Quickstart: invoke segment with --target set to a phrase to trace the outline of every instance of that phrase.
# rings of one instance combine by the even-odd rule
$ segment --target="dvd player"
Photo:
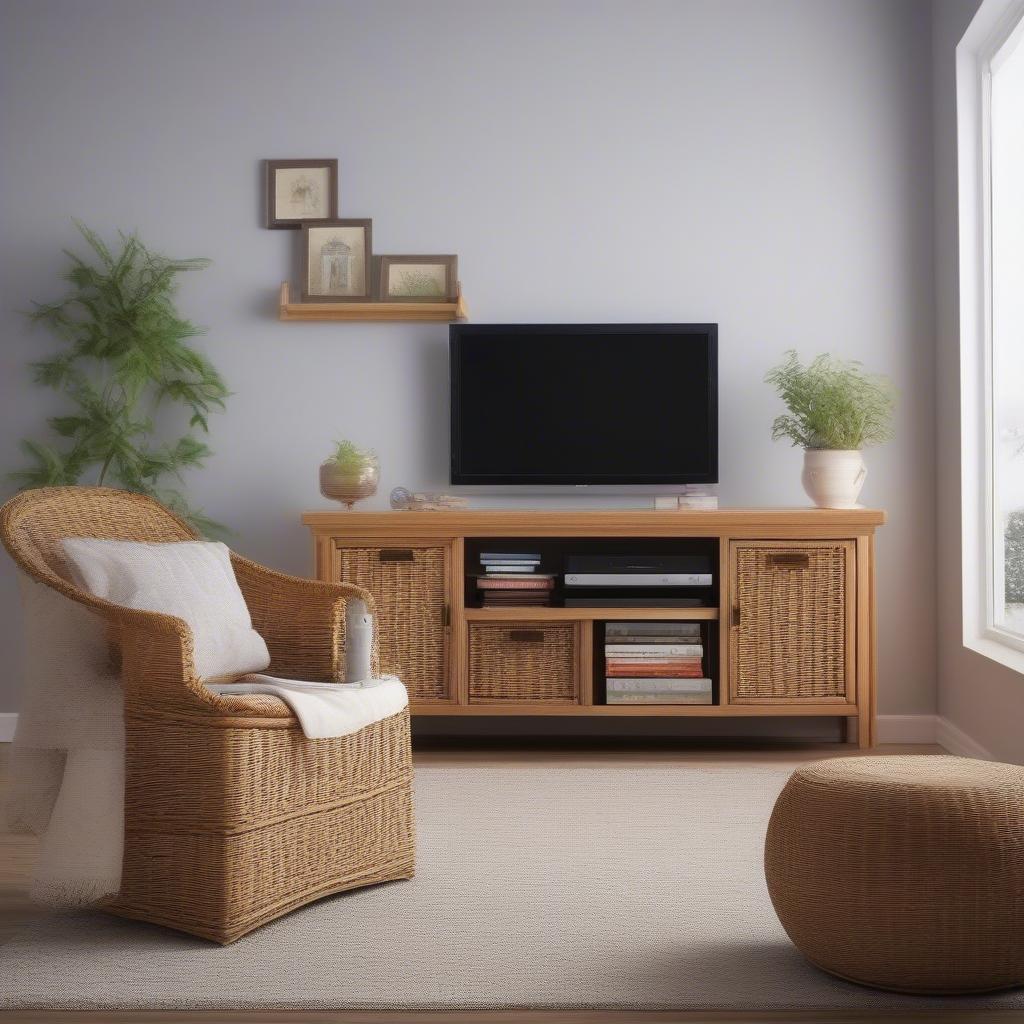
[[[626,555],[569,555],[566,560],[565,587],[641,588],[662,587],[709,587],[713,585],[711,556],[693,555]]]
[[[712,585],[712,577],[710,573],[635,573],[566,573],[564,579],[565,587],[708,587]]]
[[[567,596],[564,600],[564,607],[609,608],[690,608],[702,606],[700,599],[692,597],[668,597],[648,594],[642,597],[617,595],[596,597],[590,596]]]

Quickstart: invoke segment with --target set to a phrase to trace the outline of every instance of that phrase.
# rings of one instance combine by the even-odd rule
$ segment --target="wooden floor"
[[[973,1024],[1024,1020],[1024,1015],[1014,1012],[950,1011],[858,1014],[847,1011],[824,1013],[819,1011],[766,1013],[559,1011],[334,1012],[312,1011],[96,1012],[0,1011],[3,1022],[56,1022],[62,1024],[101,1022],[164,1024],[267,1022],[319,1022],[323,1024],[508,1024],[556,1024],[672,1024],[786,1022],[844,1024],[888,1020]],[[559,763],[576,766],[609,766],[619,764],[711,764],[734,763],[797,765],[824,756],[860,756],[864,753],[845,745],[699,745],[686,741],[673,744],[616,745],[576,744],[567,749],[549,744],[518,745],[493,743],[483,746],[434,744],[415,753],[416,764],[447,765],[494,765]],[[27,898],[28,882],[37,847],[34,837],[12,834],[0,823],[0,943],[9,940],[24,924],[46,912],[33,906]],[[901,746],[889,745],[875,749],[874,753],[942,753],[942,748],[930,745]],[[8,773],[7,744],[0,744],[0,801],[6,792]]]

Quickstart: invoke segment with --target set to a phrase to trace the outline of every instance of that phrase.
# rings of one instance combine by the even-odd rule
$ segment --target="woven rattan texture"
[[[344,582],[357,585],[374,595],[377,609],[377,633],[380,637],[382,663],[385,670],[396,673],[404,682],[413,701],[448,698],[447,650],[448,630],[445,618],[446,604],[447,548],[438,546],[412,548],[410,560],[387,561],[388,549],[376,547],[341,547],[338,552],[340,577]]]
[[[121,893],[110,909],[122,915],[161,923],[221,942],[230,942],[261,924],[321,896],[375,882],[412,877],[414,852],[408,710],[348,737],[308,741],[296,729],[193,729],[140,720],[128,720],[130,760],[145,767],[129,773],[126,791],[126,858]]]
[[[495,624],[471,622],[469,626],[469,693],[471,703],[531,702],[574,703],[578,700],[576,627],[574,623],[552,624],[525,623],[515,624]]]
[[[741,615],[738,623],[732,628],[735,676],[731,683],[734,700],[818,699],[846,696],[847,600],[847,542],[824,543],[793,547],[736,544],[733,600]],[[775,559],[796,556],[807,559],[794,565],[777,565]]]
[[[133,778],[126,791],[126,804],[136,829],[157,831],[162,829],[214,831],[223,835],[239,834],[313,810],[351,801],[390,787],[397,780],[407,780],[410,770],[407,720],[399,714],[354,734],[334,740],[309,740],[297,729],[254,729],[226,728],[199,732],[190,724],[129,717],[128,756],[146,765]],[[261,785],[252,786],[250,776],[258,770]]]
[[[122,890],[112,910],[226,943],[283,913],[326,893],[412,875],[411,763],[408,710],[345,738],[307,741],[282,702],[263,696],[220,698],[210,693],[195,674],[189,626],[173,616],[124,608],[84,593],[65,579],[60,539],[73,536],[164,542],[195,538],[190,528],[150,498],[107,488],[50,488],[24,492],[0,508],[0,538],[22,570],[104,617],[119,643],[126,712],[126,766],[125,847]],[[346,599],[358,596],[373,611],[372,595],[358,587],[289,577],[234,555],[232,561],[255,626],[269,644],[272,674],[322,681],[337,678],[344,667],[343,632]],[[380,670],[375,646],[373,668]]]
[[[769,894],[782,924],[797,947],[812,961],[834,974],[872,986],[906,992],[957,993],[999,989],[1024,982],[1024,768],[947,756],[891,756],[824,760],[797,769],[777,801],[766,836],[765,865]]]
[[[76,488],[48,488],[32,490],[19,495],[4,507],[4,539],[9,548],[40,574],[51,572],[64,579],[71,579],[61,543],[67,537],[81,537],[152,542],[171,542],[197,539],[195,531],[157,503],[143,496],[113,489],[80,487]]]
[[[224,699],[209,692],[193,671],[191,630],[178,618],[158,613],[124,608],[91,595],[69,582],[61,542],[65,537],[87,537],[169,543],[198,537],[189,526],[150,497],[109,488],[62,487],[34,489],[21,493],[0,508],[0,540],[23,571],[91,609],[106,620],[122,661],[127,704],[172,713],[263,716],[292,721],[292,716],[278,700],[241,697]],[[256,630],[264,636],[271,654],[270,674],[313,680],[337,679],[344,665],[343,631],[345,600],[351,596],[361,597],[373,612],[373,597],[359,588],[282,575],[232,553],[232,563]],[[373,668],[379,672],[378,638],[374,635]]]

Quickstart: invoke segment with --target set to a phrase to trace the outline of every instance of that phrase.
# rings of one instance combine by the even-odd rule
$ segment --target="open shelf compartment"
[[[578,698],[571,702],[580,710],[602,714],[701,714],[720,704],[719,661],[719,539],[704,537],[640,538],[590,537],[508,536],[500,537],[466,537],[463,542],[463,616],[471,632],[485,625],[523,631],[525,623],[532,623],[539,636],[543,630],[576,624],[581,648],[578,653],[579,677]],[[620,621],[658,623],[697,623],[701,646],[703,677],[712,679],[711,704],[641,703],[607,704],[605,649],[606,624]],[[687,588],[567,588],[563,580],[573,554],[595,556],[697,556],[705,560],[713,581],[710,586]],[[549,606],[514,603],[483,607],[477,578],[484,573],[480,555],[487,553],[537,556],[536,573],[554,577]],[[574,605],[573,598],[600,598],[601,605]]]
[[[719,603],[719,543],[717,538],[699,537],[676,538],[543,537],[467,537],[464,542],[464,605],[467,617],[483,612],[489,614],[510,611],[523,615],[589,620],[611,619],[623,612],[625,618],[685,619],[717,618]],[[589,588],[568,590],[564,584],[567,560],[572,555],[700,556],[705,558],[713,578],[712,586],[681,589],[668,587],[630,589],[628,595],[617,593],[629,588]],[[484,608],[476,579],[484,572],[479,559],[483,553],[539,555],[538,573],[555,576],[549,606],[517,605]],[[600,606],[574,605],[566,603],[578,598],[597,599],[609,602]],[[685,605],[672,603],[681,599],[691,602]]]
[[[717,618],[696,620],[699,628],[700,643],[703,647],[702,662],[703,677],[711,680],[711,700],[705,703],[683,704],[662,703],[608,704],[607,699],[606,644],[608,623],[626,621],[663,622],[664,618],[654,619],[649,617],[642,619],[637,616],[624,617],[607,614],[602,620],[594,622],[592,630],[592,702],[594,706],[607,707],[613,712],[623,709],[628,709],[626,713],[641,713],[644,707],[660,713],[664,708],[679,709],[677,713],[687,713],[687,709],[696,709],[712,707],[720,704],[720,674],[718,670],[719,639]],[[673,621],[695,621],[676,615]]]

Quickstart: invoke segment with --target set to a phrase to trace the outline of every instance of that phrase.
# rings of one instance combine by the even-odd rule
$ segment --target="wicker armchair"
[[[227,943],[308,902],[331,893],[413,875],[412,780],[408,709],[345,738],[307,741],[286,704],[271,696],[215,696],[204,687],[193,669],[192,633],[182,620],[163,614],[132,610],[98,599],[69,583],[61,542],[67,536],[162,542],[196,539],[195,531],[157,502],[141,495],[106,488],[62,487],[25,491],[0,508],[0,538],[22,571],[102,616],[119,651],[125,696],[126,752],[125,843],[121,892],[105,910]],[[233,566],[256,628],[266,640],[272,657],[269,674],[309,680],[335,680],[343,671],[345,600],[360,597],[372,611],[372,597],[356,586],[321,583],[280,574],[233,554]],[[375,640],[372,665],[379,668]]]

